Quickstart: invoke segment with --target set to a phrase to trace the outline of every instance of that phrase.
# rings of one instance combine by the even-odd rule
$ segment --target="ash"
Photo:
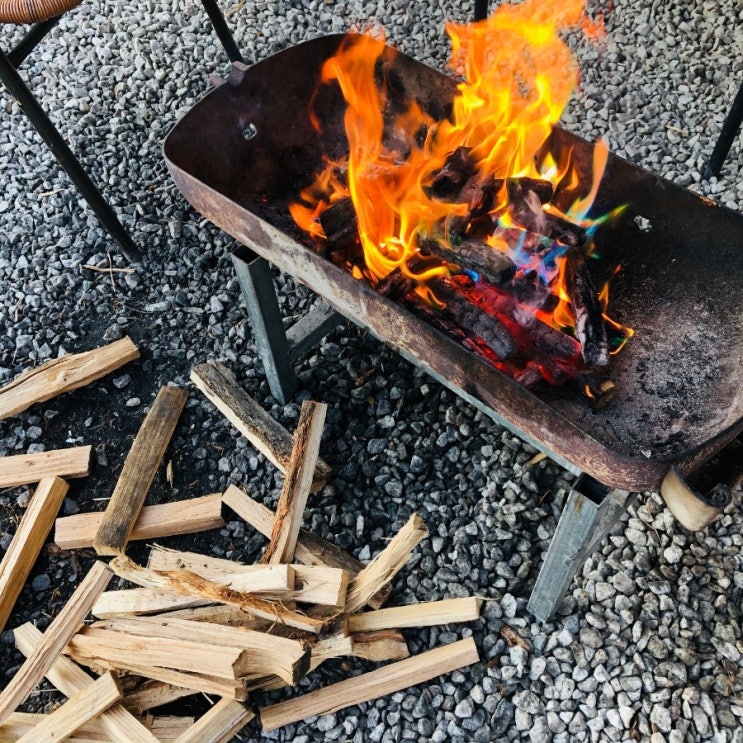
[[[367,561],[416,509],[432,531],[396,582],[393,598],[398,604],[474,593],[488,597],[479,624],[405,632],[414,653],[472,632],[485,662],[414,689],[265,734],[249,727],[234,740],[451,741],[742,741],[743,696],[741,623],[743,520],[738,500],[703,533],[690,533],[675,523],[656,494],[645,494],[620,529],[588,560],[552,623],[536,624],[524,607],[573,478],[550,462],[529,463],[535,452],[350,324],[334,333],[299,365],[301,392],[285,407],[269,396],[228,256],[232,242],[186,205],[167,175],[159,146],[170,125],[205,92],[208,74],[227,71],[226,59],[198,2],[131,3],[102,0],[71,11],[25,65],[22,72],[147,255],[134,273],[95,273],[83,265],[125,267],[107,236],[5,90],[1,91],[0,164],[0,385],[37,363],[130,334],[144,352],[141,360],[87,388],[50,401],[0,423],[0,456],[91,442],[97,454],[92,476],[72,483],[64,513],[99,509],[111,491],[134,434],[160,385],[170,381],[186,386],[192,365],[214,357],[230,365],[245,388],[290,430],[296,422],[302,398],[312,397],[330,404],[321,455],[334,466],[335,478],[310,504],[305,525]],[[563,124],[584,137],[605,136],[613,152],[733,209],[743,210],[743,149],[739,135],[719,178],[704,182],[700,174],[743,74],[743,17],[738,0],[651,3],[629,0],[606,12],[607,41],[597,47],[573,36],[583,76]],[[302,40],[375,19],[406,53],[442,69],[447,57],[444,19],[466,20],[471,3],[425,4],[257,0],[237,5],[229,21],[247,57],[255,61]],[[173,462],[173,484],[160,471],[147,503],[205,494],[238,482],[268,505],[274,505],[281,483],[275,472],[194,389],[165,460]],[[43,630],[90,566],[92,553],[46,551],[40,557],[7,626],[31,620]],[[265,542],[241,522],[230,522],[222,531],[167,541],[170,546],[251,561],[257,558]],[[31,491],[21,488],[0,491],[0,552],[6,550]],[[314,301],[307,290],[278,275],[280,301],[287,321],[304,314]],[[7,630],[0,638],[0,688],[6,685],[22,661]],[[338,663],[325,666],[302,685],[306,690],[349,675]],[[24,709],[45,710],[61,698],[44,685],[29,700]],[[530,647],[509,646],[500,631],[508,624]],[[20,37],[20,29],[5,27],[4,45]],[[674,382],[648,380],[660,392]],[[134,544],[130,555],[141,558],[143,547]]]

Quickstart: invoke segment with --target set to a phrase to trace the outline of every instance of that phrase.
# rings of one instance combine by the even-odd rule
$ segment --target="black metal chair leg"
[[[141,254],[109,205],[103,198],[76,158],[5,54],[0,51],[0,79],[8,89],[11,95],[17,99],[24,112],[49,147],[58,162],[62,166],[108,232],[124,256],[131,262],[140,260]]]
[[[704,175],[705,179],[719,175],[725,159],[740,128],[743,121],[743,85],[742,83],[723,125],[722,129],[712,154],[705,168]]]
[[[241,54],[237,45],[228,27],[224,17],[218,5],[217,0],[202,0],[202,3],[213,26],[216,34],[224,49],[230,61],[245,63],[245,60]]]

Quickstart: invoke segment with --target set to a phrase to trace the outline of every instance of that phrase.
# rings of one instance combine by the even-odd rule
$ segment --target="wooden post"
[[[56,618],[50,624],[39,643],[4,690],[0,694],[0,725],[25,700],[28,695],[49,670],[70,639],[77,631],[98,597],[103,591],[112,577],[110,569],[103,562],[95,562],[90,570]]]
[[[36,403],[43,402],[63,393],[85,386],[117,369],[130,361],[139,357],[139,350],[129,337],[125,337],[105,346],[81,353],[66,355],[60,358],[54,359],[24,373],[0,389],[0,420],[17,414],[27,409]]]
[[[117,555],[124,551],[149,489],[186,401],[188,392],[176,387],[166,386],[161,388],[131,447],[95,538],[94,547],[98,555]]]
[[[326,404],[305,400],[302,405],[299,421],[294,436],[294,443],[283,486],[278,503],[270,541],[264,553],[262,561],[269,564],[287,563],[293,561],[297,541],[318,455],[327,408]]]
[[[15,534],[0,564],[0,633],[4,629],[6,622],[39,554],[68,489],[67,481],[54,477],[47,477],[40,482],[32,497]]]

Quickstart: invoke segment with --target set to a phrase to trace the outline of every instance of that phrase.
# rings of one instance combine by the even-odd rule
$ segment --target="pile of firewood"
[[[449,155],[445,164],[431,175],[426,189],[429,199],[457,205],[457,213],[440,224],[437,231],[419,235],[416,254],[407,260],[406,271],[397,268],[378,281],[365,270],[355,211],[350,196],[333,201],[317,218],[323,231],[322,248],[326,256],[342,267],[370,280],[378,292],[407,307],[528,388],[542,380],[557,385],[570,384],[592,401],[594,407],[602,407],[614,397],[614,385],[608,378],[611,344],[626,332],[608,324],[587,263],[587,230],[549,207],[554,194],[551,182],[527,177],[503,180],[480,175],[468,147],[460,147]],[[553,270],[555,257],[566,259],[565,286],[575,327],[572,333],[563,332],[537,318],[540,313],[551,314],[560,299],[541,274]],[[430,274],[424,282],[439,304],[425,302],[415,290],[419,282],[410,275]],[[448,272],[430,278],[431,269],[445,266]],[[508,252],[490,246],[489,240],[509,246]],[[336,181],[344,182],[345,174],[339,170]],[[510,255],[519,255],[518,264]]]
[[[286,475],[275,513],[233,485],[224,492],[164,505],[144,506],[145,498],[186,401],[186,392],[176,387],[162,388],[135,438],[105,512],[56,518],[55,541],[59,549],[94,548],[99,556],[113,556],[110,562],[97,561],[43,634],[29,623],[14,629],[15,642],[27,659],[0,695],[0,741],[104,740],[121,741],[227,741],[258,714],[263,729],[270,729],[383,696],[479,660],[472,637],[411,657],[400,629],[478,619],[481,600],[474,596],[384,609],[393,579],[428,532],[416,513],[367,566],[342,549],[300,528],[309,493],[321,489],[331,470],[318,456],[326,406],[306,401],[293,437],[254,402],[222,364],[204,364],[193,369],[192,380],[241,432]],[[50,471],[0,460],[0,483],[40,482],[0,567],[0,630],[4,625],[41,548],[67,490],[68,467]],[[225,507],[269,538],[260,563],[253,565],[154,546],[146,566],[137,564],[124,554],[129,541],[202,531],[224,525]],[[344,656],[391,662],[378,669],[254,711],[248,707],[249,693],[291,686],[328,659]],[[15,711],[44,677],[69,699],[51,713],[40,715]],[[147,712],[176,699],[199,693],[218,700],[198,721],[190,717],[154,716]],[[0,416],[14,414],[33,403],[33,372],[0,390]],[[82,355],[52,362],[53,374],[64,381],[62,392],[72,388],[73,368]],[[114,574],[136,587],[106,591]],[[38,380],[46,373],[42,367],[34,372]]]

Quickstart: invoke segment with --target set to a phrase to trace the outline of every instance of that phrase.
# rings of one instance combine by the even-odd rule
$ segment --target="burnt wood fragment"
[[[509,215],[514,222],[530,232],[538,233],[570,247],[579,247],[585,244],[587,235],[584,228],[561,217],[544,211],[538,196],[534,191],[527,191],[519,198],[512,201],[509,207]]]
[[[339,200],[331,205],[320,215],[319,220],[325,234],[328,248],[333,252],[350,248],[359,242],[358,225],[354,206],[351,198],[347,197]]]
[[[575,317],[576,335],[581,344],[583,359],[588,366],[595,368],[604,368],[608,366],[610,358],[606,325],[603,316],[603,312],[596,289],[585,261],[571,260],[569,257],[569,274],[568,289]]]
[[[516,271],[516,267],[512,259],[505,253],[479,240],[468,238],[461,239],[454,245],[431,236],[419,239],[419,248],[422,255],[432,255],[443,261],[477,273],[488,282],[498,285],[502,285],[513,277]]]

